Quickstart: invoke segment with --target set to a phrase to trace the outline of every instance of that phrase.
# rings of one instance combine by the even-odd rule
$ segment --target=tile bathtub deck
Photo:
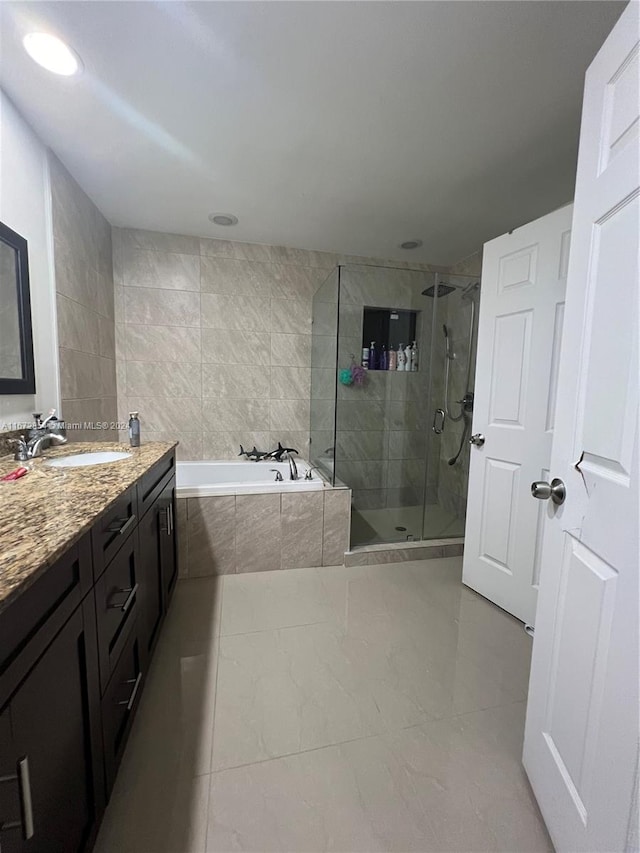
[[[293,570],[181,581],[150,671],[146,690],[96,847],[98,853],[219,853],[233,851],[544,851],[552,849],[520,763],[531,642],[519,623],[460,584],[461,559],[452,558],[403,564]]]

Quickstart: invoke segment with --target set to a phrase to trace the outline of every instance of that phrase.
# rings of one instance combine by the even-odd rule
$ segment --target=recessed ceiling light
[[[399,247],[406,250],[410,250],[418,248],[422,246],[422,240],[411,240],[401,243]]]
[[[210,214],[208,218],[212,222],[217,225],[224,226],[231,226],[237,224],[239,220],[235,215],[229,214]]]
[[[35,32],[26,35],[23,40],[23,44],[30,57],[37,63],[46,69],[54,73],[65,76],[70,76],[81,70],[82,64],[77,54],[61,40],[55,36],[47,33]]]

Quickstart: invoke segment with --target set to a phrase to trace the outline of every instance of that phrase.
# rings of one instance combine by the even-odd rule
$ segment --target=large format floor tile
[[[154,659],[139,712],[98,842],[98,853],[226,853],[230,851],[344,851],[549,851],[551,846],[520,763],[531,643],[519,622],[460,584],[460,558],[397,564],[281,571],[181,581]]]

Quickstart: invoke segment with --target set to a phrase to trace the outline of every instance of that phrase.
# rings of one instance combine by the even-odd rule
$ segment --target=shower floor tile
[[[404,507],[367,510],[352,509],[351,547],[392,542],[413,541],[424,539],[454,538],[464,536],[465,522],[459,517],[435,503],[424,508],[424,533],[423,529],[423,505]],[[406,530],[397,530],[401,526]]]
[[[230,851],[313,853],[324,851],[549,851],[553,850],[521,765],[527,679],[532,642],[519,622],[462,585],[460,557],[398,564],[304,569],[180,581],[150,672],[132,734],[96,846],[96,853],[226,853]]]

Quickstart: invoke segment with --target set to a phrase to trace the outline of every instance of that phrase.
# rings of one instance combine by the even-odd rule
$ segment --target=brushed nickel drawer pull
[[[107,603],[107,609],[119,609],[124,613],[126,613],[132,604],[138,589],[138,582],[132,588],[121,588],[116,590],[114,594],[121,594],[126,593],[128,594],[126,600],[121,604]]]
[[[32,838],[34,834],[33,808],[32,801],[28,757],[26,756],[18,762],[18,774],[10,775],[0,777],[0,783],[15,781],[19,782],[20,799],[22,815],[21,821],[4,822],[0,823],[0,832],[16,829],[21,829],[24,840],[28,840]]]
[[[131,516],[125,519],[116,519],[115,523],[107,529],[107,532],[112,533],[117,533],[122,535],[126,533],[133,524],[135,524],[136,518],[135,514],[132,514]]]
[[[130,711],[133,705],[141,682],[142,676],[142,672],[139,672],[135,679],[129,679],[124,682],[128,684],[133,683],[134,685],[131,693],[129,699],[124,701],[120,701],[117,703],[119,706],[126,705],[126,710]]]

